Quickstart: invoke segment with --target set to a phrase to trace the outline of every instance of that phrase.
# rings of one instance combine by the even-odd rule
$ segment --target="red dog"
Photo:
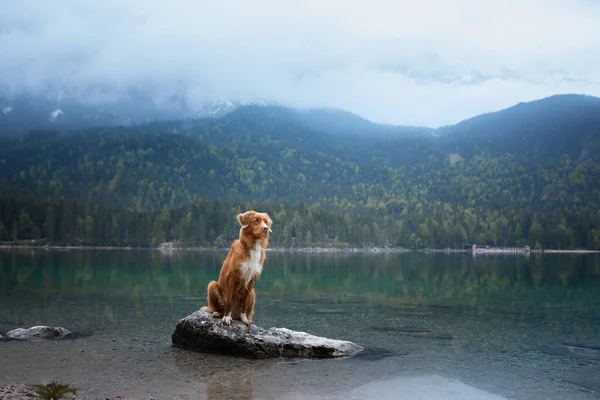
[[[260,213],[253,211],[248,211],[237,216],[238,220],[241,225],[239,239],[234,241],[220,271],[219,280],[209,282],[207,290],[208,305],[200,309],[211,313],[213,317],[219,318],[223,316],[222,323],[229,326],[233,319],[238,319],[248,326],[252,324],[252,316],[254,311],[255,297],[254,283],[261,273],[265,257],[265,249],[268,245],[269,232],[271,232],[272,221],[267,213]]]

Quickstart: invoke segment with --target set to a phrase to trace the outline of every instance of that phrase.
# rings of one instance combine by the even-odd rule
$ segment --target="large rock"
[[[72,335],[72,332],[67,329],[62,327],[40,326],[34,326],[30,328],[19,328],[6,332],[3,338],[0,334],[0,338],[4,339],[31,340],[41,340],[62,339],[67,338]]]
[[[220,319],[214,318],[208,313],[204,311],[197,311],[179,321],[172,336],[172,345],[198,351],[241,356],[249,358],[267,358],[288,357],[311,358],[327,358],[351,356],[360,352],[364,349],[357,344],[347,341],[329,339],[291,330],[284,328],[274,328],[266,329],[253,325],[249,327],[238,321],[234,320],[230,326],[223,325]]]

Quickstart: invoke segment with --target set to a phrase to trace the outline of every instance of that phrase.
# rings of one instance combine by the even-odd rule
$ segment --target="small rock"
[[[204,311],[197,311],[179,321],[172,336],[172,344],[179,347],[200,351],[240,356],[250,358],[270,358],[287,357],[310,358],[328,358],[350,356],[357,354],[363,350],[361,346],[348,341],[330,339],[290,330],[286,328],[274,328],[266,329],[253,325],[248,327],[235,319],[230,326],[223,325],[220,319],[214,318],[208,313]]]
[[[35,326],[30,328],[19,328],[6,332],[6,336],[11,339],[24,340],[41,340],[58,339],[62,339],[66,337],[72,333],[68,329],[61,327],[39,326]]]

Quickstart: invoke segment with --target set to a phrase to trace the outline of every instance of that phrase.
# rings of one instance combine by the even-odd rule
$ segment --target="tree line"
[[[307,246],[432,248],[460,248],[471,243],[505,246],[530,245],[535,248],[549,248],[570,249],[581,248],[600,249],[600,211],[592,210],[582,213],[532,213],[520,211],[505,214],[494,210],[462,207],[439,203],[408,203],[392,213],[376,213],[368,209],[342,210],[299,203],[244,203],[214,200],[203,200],[173,209],[165,207],[160,210],[113,209],[98,205],[61,198],[57,200],[35,200],[28,198],[6,197],[0,199],[0,243],[44,243],[56,245],[129,246],[140,247],[157,246],[164,242],[176,242],[183,246],[198,247],[226,247],[239,233],[239,225],[235,217],[239,212],[251,209],[269,213],[274,222],[270,245],[277,247],[303,247]]]

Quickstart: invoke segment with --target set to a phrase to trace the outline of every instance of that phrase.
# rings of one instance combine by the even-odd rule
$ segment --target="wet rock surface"
[[[337,340],[316,336],[303,332],[293,331],[286,328],[271,328],[267,329],[252,325],[248,327],[239,321],[234,320],[230,326],[222,324],[221,319],[213,318],[209,313],[202,311],[197,311],[179,321],[172,336],[173,345],[184,348],[198,351],[240,356],[248,358],[326,358],[347,357],[355,355],[363,351],[362,347],[349,341]]]

